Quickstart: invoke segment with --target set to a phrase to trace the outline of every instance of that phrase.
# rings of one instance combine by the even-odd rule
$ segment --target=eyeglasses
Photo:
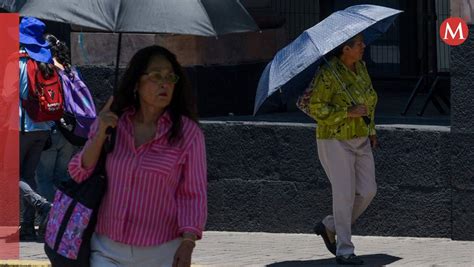
[[[173,73],[165,76],[163,76],[160,72],[156,71],[151,71],[153,72],[144,72],[143,75],[147,75],[150,80],[154,82],[161,83],[169,83],[176,84],[179,80],[179,76]]]

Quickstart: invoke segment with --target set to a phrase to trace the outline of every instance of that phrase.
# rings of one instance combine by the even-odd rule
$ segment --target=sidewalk
[[[205,232],[203,240],[199,241],[193,255],[193,266],[265,266],[282,267],[317,266],[337,266],[333,257],[326,250],[319,236],[307,234],[281,234],[259,233],[225,232]],[[356,246],[356,254],[363,256],[367,266],[381,266],[386,265],[395,266],[474,266],[474,241],[453,241],[448,239],[434,238],[386,237],[372,237],[354,236],[353,241]],[[45,260],[42,244],[34,243],[21,243],[21,260]]]

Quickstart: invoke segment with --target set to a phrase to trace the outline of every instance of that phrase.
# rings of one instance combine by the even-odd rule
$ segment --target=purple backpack
[[[68,141],[74,145],[79,146],[84,145],[87,139],[90,127],[96,118],[96,111],[94,102],[88,88],[80,78],[76,69],[72,67],[70,74],[69,74],[62,70],[57,70],[60,76],[63,84],[64,114],[60,120],[56,122],[58,128]]]

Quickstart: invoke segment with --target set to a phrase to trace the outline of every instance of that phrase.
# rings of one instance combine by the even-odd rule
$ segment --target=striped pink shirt
[[[187,118],[182,118],[182,139],[172,146],[168,144],[167,133],[172,124],[168,112],[164,113],[158,121],[156,135],[152,140],[136,149],[134,143],[134,129],[131,118],[135,111],[128,111],[120,117],[117,128],[116,142],[113,152],[107,155],[106,167],[108,182],[108,187],[99,211],[96,233],[102,234],[115,241],[136,246],[155,246],[177,238],[184,232],[193,232],[201,239],[207,216],[207,169],[204,136],[197,124]],[[95,166],[87,169],[82,168],[82,151],[74,156],[69,165],[69,171],[73,179],[79,183],[91,175]],[[98,125],[97,121],[92,126],[89,138],[95,135]]]

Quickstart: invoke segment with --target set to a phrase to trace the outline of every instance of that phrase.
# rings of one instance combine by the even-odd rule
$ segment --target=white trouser
[[[171,267],[175,253],[181,242],[181,238],[175,239],[166,243],[157,246],[143,247],[132,246],[116,242],[103,235],[93,234],[91,242],[91,248],[92,252],[91,259],[91,267],[137,267],[142,266]]]
[[[336,232],[337,238],[337,255],[348,255],[354,253],[354,246],[351,240],[351,226],[359,216],[363,213],[374,197],[376,193],[375,169],[373,156],[369,139],[367,137],[348,140],[324,139],[317,139],[318,154],[322,165],[330,181],[332,190],[333,214],[324,218],[323,223],[330,231]]]

